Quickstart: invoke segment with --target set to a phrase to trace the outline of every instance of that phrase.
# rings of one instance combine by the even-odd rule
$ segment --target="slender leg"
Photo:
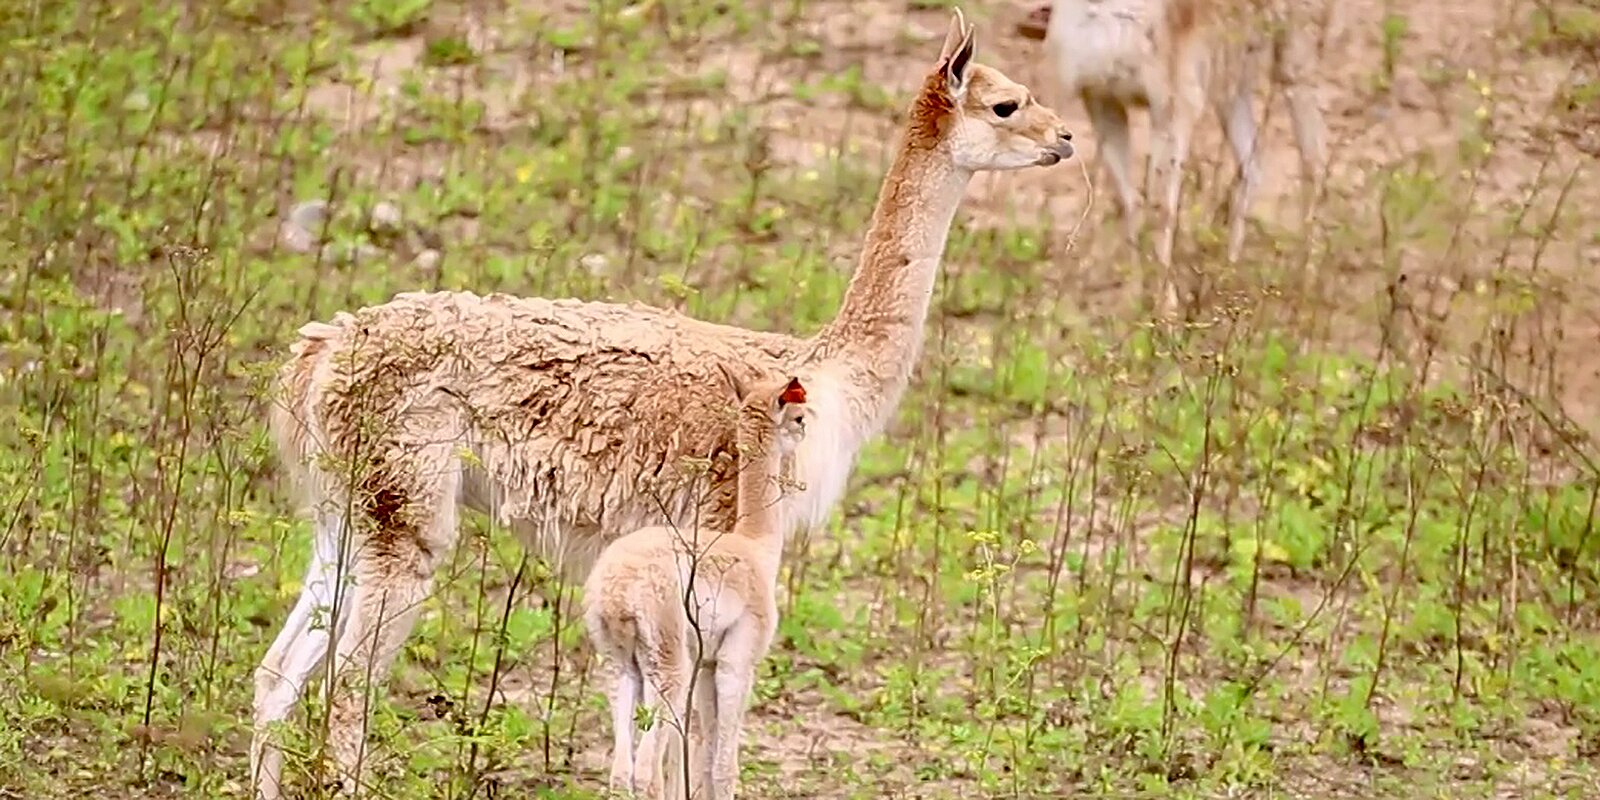
[[[1179,204],[1184,174],[1194,128],[1205,105],[1206,68],[1199,52],[1187,59],[1192,66],[1179,72],[1173,95],[1160,105],[1152,104],[1152,133],[1150,182],[1161,192],[1160,198],[1162,229],[1157,243],[1156,258],[1166,274],[1166,290],[1163,297],[1164,311],[1173,312],[1179,304],[1172,257],[1180,213]]]
[[[653,723],[640,739],[636,757],[634,792],[656,800],[668,800],[673,784],[681,786],[681,782],[668,773],[681,773],[681,769],[673,769],[672,759],[667,759],[669,748],[681,747],[680,732],[683,724],[689,674],[688,665],[675,659],[649,665],[641,664],[646,696],[652,697]]]
[[[1324,176],[1323,171],[1326,159],[1322,137],[1322,124],[1320,111],[1317,107],[1311,87],[1297,87],[1286,90],[1298,147],[1302,155],[1302,172],[1305,177],[1305,187],[1302,194],[1303,218],[1308,221],[1314,218],[1323,192]]]
[[[1099,162],[1102,168],[1110,174],[1125,228],[1125,233],[1130,243],[1136,242],[1139,223],[1139,204],[1130,175],[1131,146],[1128,113],[1126,106],[1118,100],[1094,93],[1084,91],[1082,98],[1099,141]]]
[[[1239,171],[1229,206],[1229,231],[1227,257],[1230,263],[1236,262],[1242,249],[1246,221],[1260,178],[1258,153],[1256,148],[1258,133],[1250,91],[1251,87],[1249,79],[1254,73],[1255,56],[1247,53],[1238,78],[1217,109]]]
[[[377,698],[394,661],[416,623],[438,567],[453,548],[457,530],[456,520],[460,467],[445,450],[418,453],[411,462],[393,461],[365,481],[371,493],[364,501],[372,528],[352,555],[355,583],[350,593],[350,615],[336,642],[333,680],[329,688],[329,747],[342,787],[359,795],[369,700]]]
[[[726,800],[735,796],[739,775],[737,754],[745,703],[752,683],[751,666],[737,661],[720,661],[715,675],[718,685],[717,709],[718,725],[712,742],[711,797],[717,800]]]
[[[776,616],[774,608],[768,621],[759,621],[754,617],[747,617],[726,632],[721,645],[715,673],[717,723],[714,735],[711,772],[712,798],[716,800],[731,800],[737,791],[739,779],[738,752],[746,706],[753,687],[756,665],[769,646],[775,627]]]
[[[338,641],[335,652],[337,669],[330,694],[329,717],[329,745],[342,786],[358,794],[363,760],[369,698],[376,698],[401,647],[413,628],[431,588],[433,566],[415,552],[404,558],[396,554],[368,555],[370,570],[358,570],[357,582],[352,593],[351,615]]]
[[[715,662],[702,662],[698,667],[693,693],[695,714],[691,729],[692,750],[694,757],[691,773],[690,795],[695,798],[708,798],[712,785],[712,748],[715,741],[718,722],[717,715],[717,701],[718,697]]]
[[[681,724],[672,728],[667,738],[668,746],[665,755],[663,771],[663,796],[671,800],[682,800],[686,797],[685,766],[685,747],[688,740],[683,736],[684,730],[681,725],[688,725],[687,694],[687,683],[678,706],[684,711],[679,718]]]
[[[683,740],[679,737],[685,723],[688,686],[692,671],[681,620],[676,616],[665,619],[657,619],[653,625],[642,625],[636,630],[635,661],[642,677],[643,693],[652,712],[652,723],[641,737],[636,751],[633,790],[655,800],[665,800],[673,784],[681,796],[681,760],[673,759],[664,764],[670,748],[681,750]]]
[[[1191,142],[1193,129],[1203,105],[1203,97],[1196,96],[1199,91],[1190,91],[1173,105],[1168,132],[1159,137],[1167,140],[1163,149],[1165,156],[1161,169],[1161,209],[1163,217],[1163,229],[1157,252],[1158,261],[1167,266],[1171,266],[1180,209],[1179,205],[1185,168]]]
[[[1323,171],[1326,163],[1325,124],[1320,109],[1315,81],[1319,55],[1318,32],[1326,26],[1313,22],[1314,10],[1306,5],[1313,0],[1285,0],[1285,23],[1277,26],[1277,34],[1274,40],[1273,75],[1275,83],[1280,86],[1289,107],[1293,132],[1301,160],[1303,185],[1302,194],[1302,209],[1305,220],[1309,222],[1322,193]]]
[[[631,791],[634,779],[634,761],[633,732],[635,725],[635,711],[641,695],[642,677],[629,654],[625,659],[616,660],[618,673],[611,699],[612,720],[614,732],[614,750],[609,784],[611,789],[618,791]]]
[[[271,727],[287,718],[302,695],[306,683],[323,663],[332,637],[343,620],[332,619],[340,575],[338,569],[340,538],[343,534],[344,522],[340,514],[319,510],[313,522],[313,553],[301,593],[284,626],[264,657],[255,674],[254,727],[250,753],[251,779],[261,800],[276,800],[281,794],[283,753],[271,740]],[[349,604],[337,604],[341,617],[348,617]]]

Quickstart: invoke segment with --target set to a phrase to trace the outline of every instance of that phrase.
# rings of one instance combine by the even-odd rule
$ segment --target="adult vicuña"
[[[860,447],[884,427],[903,393],[918,355],[933,285],[954,213],[974,172],[1054,165],[1071,154],[1070,135],[1055,113],[997,70],[973,63],[974,33],[956,13],[938,61],[917,92],[838,316],[810,339],[719,325],[646,306],[449,293],[404,293],[385,304],[306,325],[280,373],[272,426],[281,455],[307,490],[313,518],[313,553],[301,596],[257,671],[251,768],[262,798],[280,793],[282,755],[269,736],[270,725],[286,718],[333,641],[334,662],[329,701],[328,746],[344,786],[357,786],[365,737],[364,696],[355,684],[378,685],[409,634],[437,569],[455,546],[459,504],[486,511],[570,575],[583,576],[606,540],[654,523],[730,528],[734,499],[732,431],[725,423],[719,367],[756,376],[800,375],[822,420],[795,455],[796,477],[805,487],[787,497],[777,513],[784,533],[823,522],[842,493]]]
[[[1240,171],[1229,206],[1228,261],[1236,261],[1243,245],[1246,215],[1260,177],[1252,93],[1265,56],[1271,59],[1275,83],[1281,86],[1288,102],[1305,180],[1302,198],[1307,215],[1320,192],[1324,159],[1324,126],[1313,85],[1326,18],[1332,5],[1325,0],[1054,0],[1047,19],[1045,49],[1066,92],[1080,95],[1099,138],[1100,160],[1112,177],[1130,240],[1136,238],[1139,227],[1138,203],[1130,175],[1129,108],[1148,107],[1151,133],[1144,194],[1160,203],[1161,227],[1155,258],[1166,271],[1163,301],[1171,308],[1177,301],[1171,268],[1181,186],[1194,128],[1209,103],[1219,118]]]
[[[695,772],[699,787],[709,787],[712,800],[732,798],[738,777],[737,754],[742,719],[758,663],[770,648],[778,620],[776,586],[784,539],[778,508],[783,498],[782,465],[803,438],[806,391],[798,378],[746,388],[729,376],[740,409],[736,425],[739,456],[737,516],[731,531],[655,526],[636,531],[610,544],[595,563],[584,588],[585,619],[595,648],[613,662],[618,674],[610,700],[615,734],[610,784],[613,789],[645,793],[652,798],[681,797],[681,769],[671,768],[664,783],[661,771],[673,730],[683,730],[692,682],[696,725],[705,746],[697,748]],[[655,721],[633,749],[636,709],[642,699]]]

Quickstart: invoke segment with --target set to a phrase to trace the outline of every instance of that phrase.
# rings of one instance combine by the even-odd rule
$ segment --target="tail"
[[[290,356],[277,373],[269,417],[269,426],[281,462],[298,488],[308,491],[310,464],[325,449],[326,439],[317,410],[325,378],[319,379],[325,365],[345,334],[347,321],[354,319],[347,314],[339,313],[331,323],[311,322],[301,327],[298,332],[300,339],[290,347]]]

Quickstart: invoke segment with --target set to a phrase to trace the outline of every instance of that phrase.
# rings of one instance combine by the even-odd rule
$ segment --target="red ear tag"
[[[806,393],[804,388],[799,382],[797,378],[791,378],[779,397],[780,403],[785,404],[806,403]]]

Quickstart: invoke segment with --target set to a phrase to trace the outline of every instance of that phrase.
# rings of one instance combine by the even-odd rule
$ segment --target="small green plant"
[[[1404,43],[1411,29],[1410,18],[1403,14],[1391,12],[1385,14],[1380,24],[1382,54],[1381,71],[1378,77],[1379,89],[1385,92],[1392,87],[1398,67],[1402,60]]]
[[[478,56],[464,36],[454,35],[445,35],[428,38],[425,63],[437,67],[460,66],[474,63],[478,60]]]
[[[1536,47],[1573,48],[1592,51],[1600,49],[1600,9],[1584,2],[1539,2],[1531,13],[1529,43]]]
[[[354,22],[370,35],[376,37],[402,36],[411,34],[426,17],[433,0],[358,0],[349,10]]]

